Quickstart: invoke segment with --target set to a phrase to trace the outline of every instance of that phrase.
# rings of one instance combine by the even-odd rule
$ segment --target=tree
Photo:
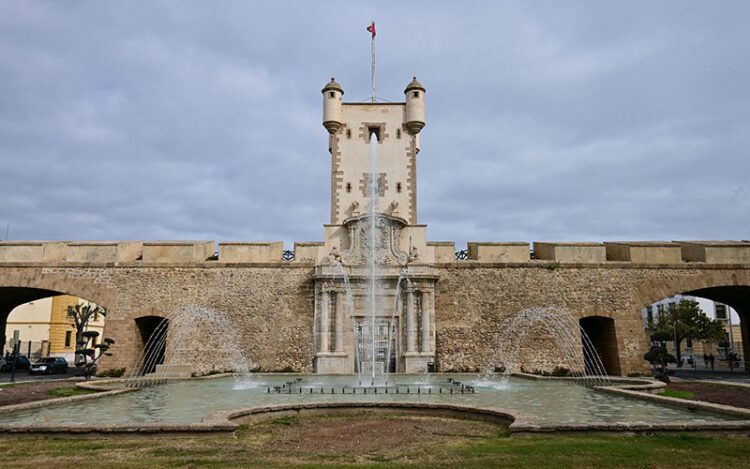
[[[644,359],[650,363],[654,369],[656,377],[669,383],[669,380],[666,368],[669,363],[675,363],[676,359],[673,355],[668,353],[666,346],[666,341],[671,340],[670,335],[665,331],[658,331],[651,335],[652,345],[650,349],[644,356]],[[657,364],[660,365],[660,369],[657,373]]]
[[[103,355],[111,356],[111,352],[107,352],[111,345],[115,343],[113,339],[109,338],[104,338],[102,343],[90,347],[89,341],[93,345],[94,339],[99,336],[99,331],[83,331],[81,341],[77,343],[76,355],[79,355],[83,358],[76,364],[83,367],[86,380],[93,374],[96,368],[96,363]]]
[[[68,306],[67,316],[73,319],[76,330],[76,342],[77,349],[84,349],[88,342],[96,336],[84,340],[84,334],[90,320],[97,317],[99,315],[106,316],[106,309],[97,305],[89,303],[79,303],[72,306]],[[80,355],[78,350],[76,350],[75,363],[77,367],[87,362],[86,357]]]
[[[665,312],[659,315],[656,322],[648,325],[648,331],[652,336],[667,337],[675,342],[676,362],[681,363],[681,353],[680,346],[683,340],[687,339],[698,340],[720,340],[724,335],[724,329],[721,322],[710,318],[700,309],[698,302],[684,299],[678,303],[671,304]]]

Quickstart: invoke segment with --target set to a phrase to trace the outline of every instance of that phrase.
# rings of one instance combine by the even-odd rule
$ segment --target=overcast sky
[[[459,248],[469,241],[750,239],[750,1],[600,2],[391,2],[149,2],[56,2],[4,1],[0,18],[0,240],[9,222],[11,239],[208,239],[226,241],[322,240],[322,224],[329,222],[330,161],[326,132],[321,123],[321,87],[334,75],[352,102],[369,97],[369,35],[364,29],[373,17],[377,24],[378,95],[386,100],[402,101],[404,87],[415,74],[427,89],[427,125],[423,131],[418,166],[419,222],[428,224],[429,240],[455,240]]]

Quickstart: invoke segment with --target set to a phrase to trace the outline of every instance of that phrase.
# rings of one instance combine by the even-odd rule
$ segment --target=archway
[[[138,331],[137,338],[137,355],[141,355],[145,351],[147,356],[143,363],[136,365],[140,367],[139,373],[143,374],[154,373],[156,366],[164,363],[167,342],[159,339],[162,337],[166,337],[169,326],[169,319],[159,316],[152,315],[139,317],[135,319],[136,326]]]
[[[680,355],[686,365],[692,365],[698,368],[709,366],[703,363],[706,354],[715,355],[717,367],[730,366],[728,359],[730,354],[737,354],[739,359],[744,362],[745,369],[750,370],[750,306],[750,286],[740,285],[727,285],[685,290],[653,301],[645,307],[644,319],[646,323],[657,322],[660,312],[667,311],[671,304],[677,304],[681,299],[695,300],[699,302],[701,310],[710,318],[720,321],[725,331],[726,340],[704,342],[699,340],[680,340]],[[677,355],[673,341],[666,342],[671,353]],[[730,365],[734,366],[736,361],[732,360]]]
[[[0,286],[0,354],[10,353],[14,344],[18,345],[19,354],[33,361],[48,357],[63,357],[71,366],[76,360],[76,349],[81,347],[77,344],[77,330],[73,319],[68,316],[69,307],[77,307],[77,305],[95,304],[87,298],[68,294],[64,292],[39,288]],[[95,331],[99,336],[91,338],[87,346],[95,345],[101,341],[104,332],[105,316],[94,310],[84,326],[83,331]]]
[[[607,374],[612,375],[622,375],[620,363],[617,338],[614,319],[601,316],[589,316],[580,319],[579,323],[582,329],[589,338],[600,358]],[[586,361],[586,372],[592,374],[596,374],[596,366],[592,361],[591,357],[585,357]]]

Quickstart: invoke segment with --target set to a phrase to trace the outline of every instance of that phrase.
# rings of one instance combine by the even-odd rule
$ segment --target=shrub
[[[126,368],[122,367],[124,368],[115,368],[102,371],[98,373],[97,374],[98,377],[107,377],[116,378],[121,377],[125,374]]]

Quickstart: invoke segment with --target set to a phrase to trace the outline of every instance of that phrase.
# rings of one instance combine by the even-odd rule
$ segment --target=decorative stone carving
[[[412,246],[409,255],[408,262],[414,262],[419,260],[420,259],[420,255],[416,246]]]
[[[375,218],[374,240],[370,215],[349,221],[346,225],[348,229],[349,239],[349,248],[341,253],[341,260],[348,265],[364,264],[369,261],[374,243],[376,263],[384,265],[405,265],[409,259],[409,253],[400,250],[400,234],[404,223],[385,214],[377,214]]]
[[[334,246],[329,253],[328,258],[329,256],[329,261],[332,263],[340,263],[341,261],[341,254],[339,251],[338,247]]]

